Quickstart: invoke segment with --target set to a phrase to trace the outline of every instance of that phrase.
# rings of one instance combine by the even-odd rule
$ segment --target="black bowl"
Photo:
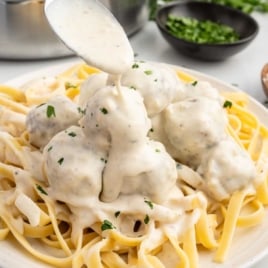
[[[250,16],[238,10],[218,4],[203,2],[190,1],[186,2],[172,2],[171,4],[167,4],[159,8],[156,15],[156,22],[164,38],[179,52],[192,57],[208,61],[212,61],[223,60],[238,53],[248,46],[258,33],[259,27],[256,21]],[[234,29],[239,35],[239,40],[231,43],[217,44],[200,44],[183,40],[171,35],[165,26],[168,15],[171,15],[183,17],[189,17],[201,20],[209,20],[214,22],[228,25]]]

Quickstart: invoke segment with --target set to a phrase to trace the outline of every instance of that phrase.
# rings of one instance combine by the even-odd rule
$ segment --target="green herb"
[[[153,209],[153,203],[149,200],[148,200],[143,201],[152,209]]]
[[[184,17],[169,15],[166,22],[166,27],[169,32],[174,36],[181,39],[194,43],[205,44],[217,44],[232,43],[240,39],[238,34],[233,28],[229,26],[224,24],[218,23],[208,20],[198,20],[194,18],[188,17]]]
[[[103,108],[100,109],[101,112],[106,115],[107,113],[108,115],[108,110],[107,109],[103,107]]]
[[[160,151],[161,153],[160,149],[155,149],[155,152],[159,153]]]
[[[115,228],[111,222],[107,220],[104,220],[101,226],[101,230],[104,231],[110,229],[115,229]]]
[[[101,161],[105,163],[106,165],[107,161],[107,160],[103,158],[101,158]]]
[[[130,86],[130,89],[136,90],[136,87],[132,86]]]
[[[52,150],[53,146],[51,146],[46,150],[49,152]]]
[[[81,109],[83,108],[79,107],[77,108],[79,113],[83,115],[87,114],[86,113],[86,109]]]
[[[114,215],[115,215],[116,219],[120,214],[121,212],[120,211],[116,211]]]
[[[250,13],[254,11],[263,12],[268,12],[268,4],[267,0],[201,0],[205,2],[210,2],[224,5],[229,6],[233,8],[237,9],[245,13]]]
[[[137,220],[137,222],[136,220],[133,228],[133,232],[138,232],[142,223],[140,220]]]
[[[149,0],[149,18],[150,20],[154,20],[155,18],[156,12],[158,8],[158,1],[156,0]]]
[[[67,82],[65,84],[65,89],[74,88],[78,87],[77,86],[72,84],[73,83]]]
[[[36,185],[36,187],[42,194],[47,195],[48,195],[46,191],[45,191],[41,185]]]
[[[63,157],[59,159],[58,162],[61,166],[64,161],[64,158]]]
[[[53,117],[52,116],[56,117],[55,108],[53,106],[49,105],[47,107],[47,111],[46,111],[48,119],[49,118]]]
[[[161,5],[162,3],[160,2],[170,2],[174,0],[161,0],[163,1],[155,0],[149,0],[149,18],[150,20],[154,20],[156,15],[157,10]]]
[[[140,67],[139,66],[137,63],[135,63],[132,65],[132,69],[136,69]]]
[[[150,219],[148,215],[146,214],[145,218],[144,219],[144,223],[147,224],[149,223]]]
[[[223,105],[224,108],[231,108],[232,106],[232,102],[227,100],[226,100]]]
[[[154,132],[154,129],[152,128],[151,127],[150,132]]]
[[[74,132],[71,132],[67,134],[72,137],[74,137],[78,135]]]
[[[195,86],[198,84],[198,81],[195,81],[191,83],[194,87]]]
[[[151,75],[153,72],[151,70],[147,70],[143,72],[147,75]]]

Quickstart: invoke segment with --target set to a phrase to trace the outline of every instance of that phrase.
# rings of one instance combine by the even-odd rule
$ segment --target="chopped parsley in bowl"
[[[239,40],[239,34],[231,27],[225,24],[215,22],[208,20],[198,20],[194,18],[188,17],[181,17],[177,16],[169,15],[166,22],[166,27],[171,34],[176,37],[180,38],[184,40],[201,44],[218,44],[229,43],[234,42]]]
[[[174,2],[165,5],[159,8],[156,15],[156,23],[164,38],[179,52],[192,57],[208,61],[223,60],[240,52],[248,46],[253,41],[257,34],[259,27],[257,23],[251,16],[236,9],[213,3],[194,1],[186,2]]]

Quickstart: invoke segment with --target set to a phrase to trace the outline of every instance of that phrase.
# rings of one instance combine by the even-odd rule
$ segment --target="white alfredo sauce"
[[[108,10],[97,1],[95,0],[54,0],[52,1],[46,1],[45,9],[48,20],[57,34],[66,44],[69,48],[73,50],[89,64],[111,74],[120,74],[130,67],[134,59],[134,53],[126,35],[122,27]]]
[[[68,45],[90,64],[112,75],[102,74],[92,76],[82,87],[79,104],[83,111],[82,119],[77,115],[66,118],[64,129],[54,117],[56,133],[40,146],[44,147],[43,154],[44,170],[48,180],[48,193],[53,199],[65,202],[72,211],[74,236],[77,231],[107,219],[122,233],[136,236],[146,233],[150,222],[157,221],[163,230],[168,229],[179,237],[185,230],[185,226],[192,225],[197,221],[199,213],[196,203],[206,206],[202,195],[196,193],[185,198],[176,180],[185,173],[185,168],[180,170],[174,158],[189,167],[188,178],[183,179],[194,186],[199,184],[208,188],[206,192],[216,199],[222,200],[234,191],[247,186],[254,178],[254,166],[251,160],[245,156],[244,151],[228,140],[228,149],[222,141],[226,136],[225,127],[227,123],[218,92],[208,85],[200,84],[205,90],[199,90],[199,85],[184,85],[176,75],[175,71],[160,65],[134,62],[132,49],[122,28],[109,13],[100,8],[96,1],[88,0],[57,0],[47,2],[47,16],[62,39],[68,41]],[[36,112],[30,113],[32,122],[28,127],[30,139],[41,134],[39,125],[48,126],[52,119],[46,115],[47,107],[43,112],[40,108],[42,115],[41,119]],[[135,221],[139,221],[143,224],[138,231],[134,231]],[[237,165],[236,169],[231,163],[235,155]],[[249,166],[246,172],[240,171],[245,164]],[[222,167],[221,154],[227,158]],[[57,108],[66,106],[52,104]],[[123,87],[119,80],[121,74]],[[119,210],[120,216],[114,217]],[[34,126],[31,133],[29,126]],[[66,111],[72,112],[69,107]]]

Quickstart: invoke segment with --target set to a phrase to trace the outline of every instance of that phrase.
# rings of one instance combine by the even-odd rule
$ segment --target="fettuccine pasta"
[[[90,116],[85,100],[90,99],[102,85],[102,81],[110,81],[106,74],[97,69],[84,64],[78,64],[53,77],[43,77],[30,81],[19,88],[4,85],[0,85],[0,240],[9,239],[9,233],[34,257],[54,267],[70,267],[74,268],[95,267],[155,267],[199,267],[199,255],[201,250],[214,252],[214,262],[224,262],[231,248],[233,238],[237,228],[246,228],[260,224],[265,216],[265,207],[268,203],[268,129],[247,109],[248,97],[242,92],[221,92],[222,111],[226,114],[227,122],[223,127],[229,138],[244,152],[249,156],[256,169],[254,179],[234,191],[220,190],[216,194],[212,192],[214,186],[204,185],[203,176],[206,172],[204,164],[200,169],[204,157],[193,159],[189,167],[187,160],[179,161],[173,146],[170,153],[168,145],[163,142],[165,149],[160,143],[150,145],[155,153],[163,152],[162,167],[157,164],[160,176],[166,175],[161,170],[165,165],[167,159],[165,148],[175,161],[179,178],[174,182],[177,190],[167,190],[168,201],[162,200],[163,196],[155,195],[143,185],[137,186],[131,181],[138,190],[132,194],[125,184],[115,198],[108,192],[100,189],[101,197],[86,193],[87,181],[82,178],[81,182],[74,178],[82,169],[86,174],[95,167],[90,165],[84,170],[83,150],[92,149],[87,143],[73,143],[70,147],[74,156],[71,162],[81,162],[75,170],[57,174],[50,171],[66,163],[67,157],[60,154],[60,148],[65,146],[67,138],[82,137],[88,123],[86,116]],[[70,109],[64,111],[66,118],[74,117],[71,127],[61,120],[62,129],[50,135],[52,125],[35,126],[29,119],[32,110],[37,107],[45,109],[47,118],[57,117],[51,97],[64,96],[67,100],[59,99],[60,103]],[[146,108],[153,123],[148,135],[153,139],[158,135],[155,126],[156,115],[160,114],[151,103],[146,103],[146,96],[143,95]],[[183,85],[192,88],[200,82],[180,69],[176,75]],[[100,158],[96,168],[114,171],[109,165],[108,155],[93,151]],[[167,109],[165,117],[173,120],[171,108]],[[134,94],[131,98],[135,98],[138,85],[131,84]],[[104,105],[99,113],[106,114],[110,111]],[[105,137],[106,133],[103,129],[96,137]],[[141,151],[145,154],[140,156],[145,162],[147,151]],[[82,90],[90,85],[93,89],[86,92]],[[34,136],[43,126],[44,130],[40,135]],[[128,78],[123,77],[121,82],[127,84]],[[54,158],[58,160],[54,167],[51,163]],[[137,63],[132,69],[136,69],[143,63]],[[103,121],[98,121],[93,127],[98,127]],[[164,183],[159,181],[160,188],[165,188]],[[141,181],[149,180],[149,177],[143,176]],[[73,126],[78,120],[81,127]],[[62,173],[66,177],[59,183]],[[143,194],[142,196],[137,194],[140,188]],[[75,151],[81,146],[82,152]],[[148,77],[151,70],[146,69]],[[101,76],[101,80],[93,80]],[[129,98],[123,94],[121,98]],[[96,138],[95,142],[103,142]],[[153,176],[158,179],[157,172]],[[35,115],[30,118],[35,121]],[[99,189],[97,183],[94,188]],[[110,151],[109,157],[114,153]],[[95,120],[94,114],[91,120]]]

